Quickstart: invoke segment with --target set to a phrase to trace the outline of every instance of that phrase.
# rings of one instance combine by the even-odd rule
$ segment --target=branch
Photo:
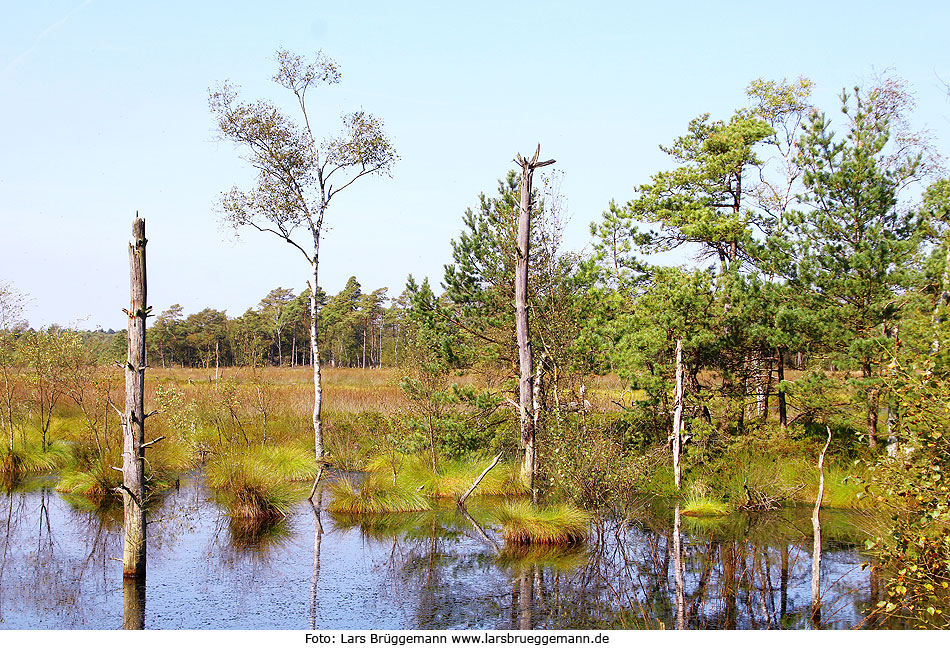
[[[244,225],[249,225],[261,232],[269,232],[283,239],[296,248],[304,255],[308,262],[312,264],[313,260],[309,253],[286,234],[270,228],[263,227],[254,222],[249,220]]]
[[[357,180],[363,176],[372,174],[382,169],[385,165],[381,163],[370,169],[363,169],[358,174],[338,188],[329,190],[327,194],[327,203],[334,196],[341,191],[351,185]],[[334,172],[344,168],[343,166],[336,166],[327,173],[325,178],[328,179]]]
[[[123,484],[119,486],[112,489],[115,491],[127,493],[134,503],[141,508],[141,504],[139,502],[137,498],[128,487]]]
[[[471,487],[462,495],[458,501],[458,506],[464,508],[464,502],[476,488],[481,481],[487,474],[499,461],[504,452],[503,451],[498,453],[489,465],[475,480]]]
[[[140,449],[144,449],[164,439],[165,439],[166,436],[160,436],[160,437],[142,445],[141,445]]]

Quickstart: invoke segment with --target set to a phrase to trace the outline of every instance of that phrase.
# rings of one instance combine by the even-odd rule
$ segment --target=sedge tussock
[[[534,506],[529,502],[509,502],[500,507],[497,512],[497,519],[502,527],[502,534],[507,544],[516,545],[534,545],[565,546],[585,541],[588,533],[588,526],[592,518],[589,513],[571,504],[560,504],[543,507]]]
[[[328,510],[332,512],[360,514],[379,513],[417,512],[431,509],[431,504],[428,498],[418,490],[408,489],[369,477],[359,486],[348,479],[344,479],[331,485],[330,489],[332,497]]]
[[[214,488],[232,516],[240,519],[259,520],[276,520],[286,516],[301,496],[300,489],[295,488],[280,471],[260,458],[242,454],[233,454],[216,458],[206,466],[206,476],[208,485]]]

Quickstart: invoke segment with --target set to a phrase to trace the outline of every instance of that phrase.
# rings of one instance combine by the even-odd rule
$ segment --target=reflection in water
[[[681,517],[679,504],[676,504],[674,514],[673,543],[674,541],[674,565],[676,592],[676,629],[682,630],[686,628],[685,597],[685,587],[683,571],[683,565],[681,535]]]
[[[137,577],[123,577],[123,629],[130,630],[145,630],[146,595],[146,586],[144,576]]]
[[[252,528],[238,524],[222,513],[200,484],[192,481],[166,496],[154,512],[150,532],[147,615],[149,628],[431,629],[466,628],[579,629],[602,628],[804,628],[810,625],[813,530],[807,509],[789,509],[762,515],[699,519],[682,516],[674,506],[656,502],[632,519],[595,522],[588,543],[567,549],[505,548],[492,524],[491,504],[469,503],[469,510],[354,517],[322,512],[318,494],[314,506],[305,500],[280,526]],[[104,509],[80,510],[46,487],[0,495],[0,628],[118,628],[145,624],[145,585],[126,585],[121,579],[121,532]],[[824,546],[820,579],[823,627],[859,627],[868,604],[876,602],[881,576],[862,573],[861,535],[848,512],[822,511]]]
[[[324,484],[320,482],[318,477],[316,490],[310,503],[313,515],[314,525],[313,562],[310,597],[310,630],[318,629],[316,625],[317,621],[318,607],[317,594],[320,570],[321,544],[324,530],[322,525],[320,509],[321,509],[324,489]]]

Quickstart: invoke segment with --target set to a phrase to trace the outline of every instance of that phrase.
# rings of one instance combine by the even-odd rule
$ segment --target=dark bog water
[[[150,513],[147,583],[144,590],[124,589],[121,574],[121,510],[89,510],[65,500],[48,486],[33,486],[0,495],[0,628],[122,628],[124,619],[157,629],[374,629],[519,628],[554,629],[676,627],[678,622],[689,628],[810,628],[812,528],[808,509],[787,509],[763,515],[708,519],[681,518],[678,559],[672,506],[647,502],[636,521],[605,521],[594,526],[589,544],[566,551],[507,551],[499,535],[488,525],[483,532],[451,507],[435,513],[343,518],[323,511],[318,515],[304,500],[286,521],[263,529],[234,526],[196,481],[186,482]],[[823,512],[822,627],[845,628],[861,625],[868,602],[876,602],[875,577],[862,567],[860,514]],[[488,505],[470,507],[474,522],[489,521]]]

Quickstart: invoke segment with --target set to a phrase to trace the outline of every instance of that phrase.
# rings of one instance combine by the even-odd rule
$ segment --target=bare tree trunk
[[[888,434],[887,453],[889,457],[896,457],[899,449],[897,434],[899,419],[899,408],[897,403],[892,395],[888,402],[887,411],[887,430]],[[885,326],[885,335],[889,338],[893,339],[894,351],[891,355],[895,365],[896,361],[897,350],[899,346],[899,322],[889,326]]]
[[[318,284],[318,261],[319,235],[314,235],[314,256],[312,262],[312,283],[310,301],[310,318],[311,362],[313,366],[314,392],[314,403],[312,421],[314,430],[315,450],[315,457],[318,462],[323,462],[324,449],[321,422],[322,400],[321,370],[319,357],[318,338],[318,323],[319,307],[316,296]]]
[[[871,388],[868,393],[867,427],[869,447],[873,449],[877,447],[877,436],[879,403],[879,390],[876,388]],[[872,372],[870,364],[865,364],[862,373],[864,378],[870,379]]]
[[[125,530],[123,562],[123,576],[131,578],[144,577],[146,569],[146,522],[144,514],[145,487],[144,464],[144,420],[145,335],[148,312],[147,301],[145,242],[145,221],[136,217],[133,226],[134,243],[129,246],[131,303],[128,312],[128,354],[125,369],[125,386],[126,402],[123,417],[124,444],[122,473],[123,477],[124,526]]]
[[[520,377],[519,382],[519,398],[521,445],[524,451],[522,470],[522,477],[530,492],[534,494],[534,481],[536,469],[534,421],[531,414],[533,368],[527,308],[528,272],[530,256],[531,198],[533,173],[536,168],[552,164],[554,160],[538,163],[539,145],[532,160],[528,161],[518,154],[515,161],[522,167],[522,177],[517,239],[517,255],[515,271],[515,288],[516,334],[519,356]]]
[[[675,386],[674,409],[672,440],[674,475],[675,486],[678,491],[681,486],[681,470],[680,461],[682,438],[682,425],[684,378],[682,339],[678,339],[675,354]]]
[[[780,426],[784,431],[787,427],[787,410],[785,393],[780,384],[785,380],[784,365],[784,350],[778,347],[777,354],[778,358],[777,367],[779,387],[777,393]]]
[[[823,460],[831,441],[832,433],[830,427],[826,425],[828,438],[818,458],[819,486],[812,518],[814,543],[813,547],[811,587],[812,593],[812,605],[811,618],[813,625],[817,627],[820,623],[821,615],[820,582],[821,552],[821,531],[819,514],[824,488]]]
[[[685,591],[685,583],[684,579],[681,534],[681,516],[679,503],[676,504],[674,515],[673,544],[674,562],[674,572],[676,603],[676,629],[682,630],[686,628]]]
[[[766,424],[768,420],[769,406],[769,401],[772,388],[772,359],[765,360],[765,369],[760,369],[758,394],[759,402],[759,413],[762,424]]]

